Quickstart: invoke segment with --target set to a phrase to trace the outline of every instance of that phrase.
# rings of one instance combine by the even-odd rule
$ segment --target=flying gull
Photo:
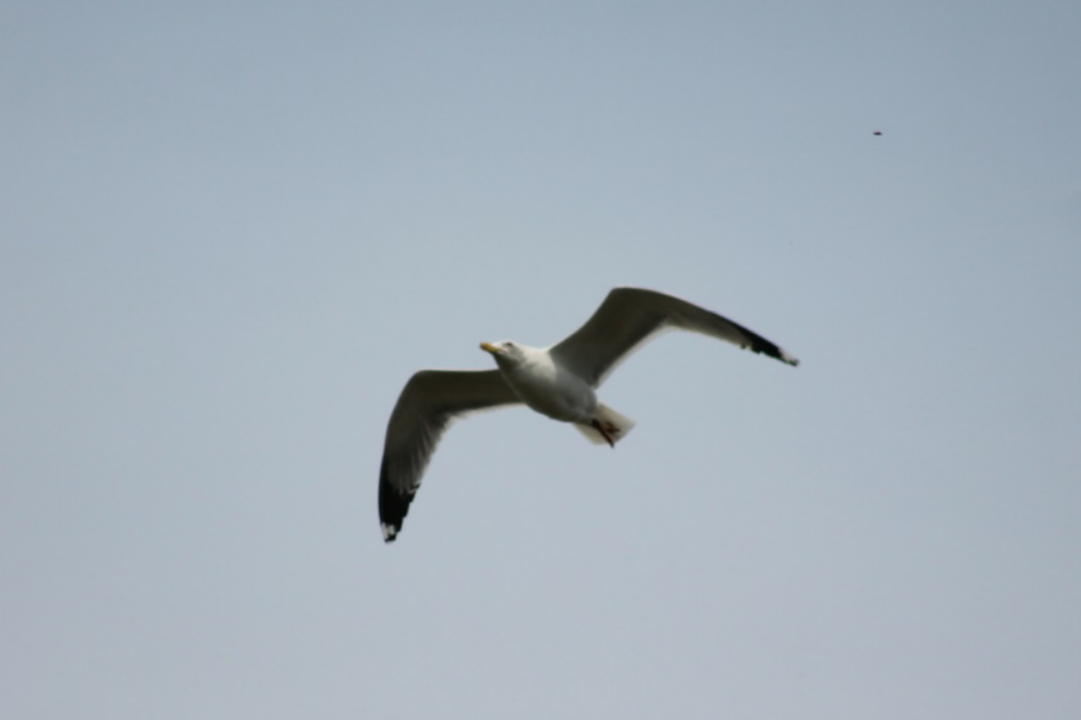
[[[621,361],[662,329],[680,329],[712,336],[796,366],[799,360],[765,338],[721,316],[683,300],[651,290],[616,287],[583,326],[562,341],[547,348],[533,348],[510,340],[479,345],[494,357],[497,369],[469,371],[423,370],[413,375],[402,391],[388,423],[379,483],[379,511],[384,541],[395,540],[440,437],[452,421],[468,412],[521,403],[555,420],[571,423],[592,442],[613,447],[634,427],[634,422],[599,402],[594,392]]]

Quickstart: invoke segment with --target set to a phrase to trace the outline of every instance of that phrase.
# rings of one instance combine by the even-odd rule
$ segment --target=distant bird
[[[874,136],[881,136],[884,134],[880,131],[875,130],[873,133]]]
[[[521,403],[555,420],[571,423],[592,442],[613,447],[634,427],[634,422],[599,402],[594,392],[621,360],[663,329],[681,329],[715,337],[796,366],[799,360],[765,338],[721,316],[680,299],[651,290],[616,287],[584,325],[562,341],[548,348],[534,348],[510,341],[480,343],[480,348],[494,356],[497,368],[479,371],[422,370],[413,375],[402,391],[388,423],[379,484],[379,511],[384,541],[395,540],[440,437],[454,419],[472,411]]]

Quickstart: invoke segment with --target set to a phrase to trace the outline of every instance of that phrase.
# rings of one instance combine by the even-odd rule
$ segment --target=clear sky
[[[0,3],[0,717],[11,718],[259,718],[720,718],[828,720],[1073,720],[1081,715],[1081,8],[1077,1],[958,2],[22,2]],[[382,544],[375,502],[385,423],[402,386],[415,369],[492,367],[478,342],[508,338],[543,346],[576,329],[615,284],[676,293],[746,325],[802,358],[798,369],[701,337],[670,333],[632,357],[602,389],[602,400],[639,423],[615,452],[522,408],[488,413],[455,425],[443,440],[397,544]]]

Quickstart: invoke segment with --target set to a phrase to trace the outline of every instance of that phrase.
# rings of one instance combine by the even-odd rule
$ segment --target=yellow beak
[[[488,342],[483,342],[479,344],[481,349],[494,355],[503,353],[503,349],[500,347]]]

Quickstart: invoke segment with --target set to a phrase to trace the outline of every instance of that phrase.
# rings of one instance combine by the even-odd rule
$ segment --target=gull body
[[[618,364],[642,344],[664,329],[680,329],[711,336],[795,366],[799,360],[765,338],[721,316],[686,301],[655,291],[632,288],[615,288],[585,324],[562,341],[547,348],[533,348],[513,341],[483,342],[479,347],[492,355],[498,368],[480,371],[423,370],[414,374],[402,391],[388,424],[379,484],[379,513],[385,542],[395,540],[440,437],[454,419],[475,411],[521,403],[550,419],[570,423],[594,443],[614,447],[635,426],[633,421],[599,402],[595,391]]]
[[[532,409],[555,420],[567,422],[580,422],[591,420],[598,406],[595,392],[588,382],[556,364],[548,349],[534,348],[507,340],[496,343],[481,342],[481,348],[493,356],[506,381],[523,403]]]

